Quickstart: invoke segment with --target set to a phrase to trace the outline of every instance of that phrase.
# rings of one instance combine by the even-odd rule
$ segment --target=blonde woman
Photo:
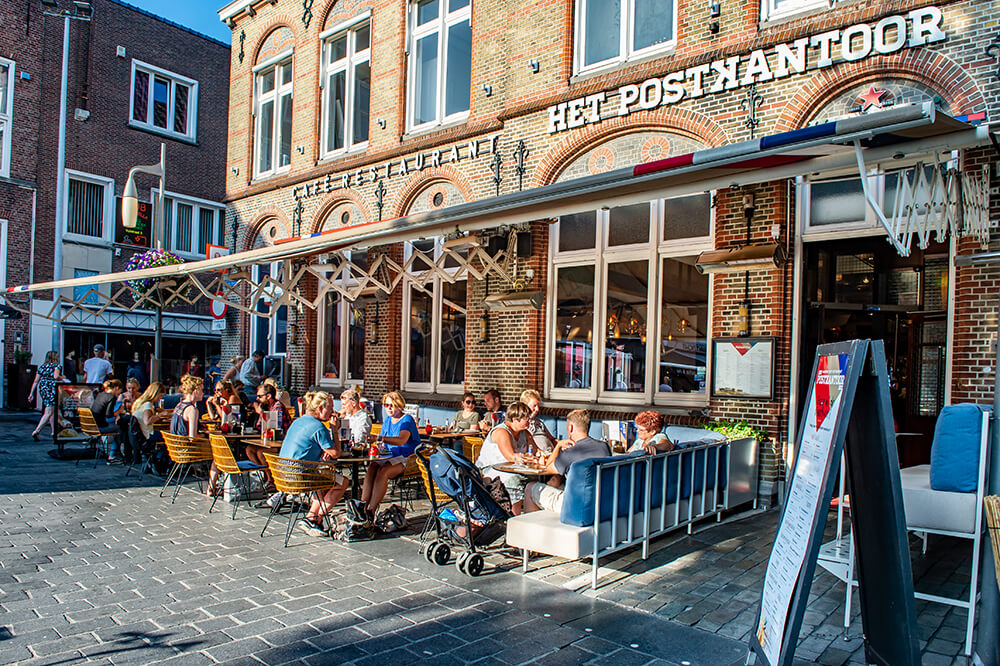
[[[58,351],[52,350],[47,353],[43,363],[38,369],[33,383],[29,392],[29,399],[36,395],[38,399],[36,405],[43,407],[43,414],[32,433],[32,437],[35,441],[39,441],[39,433],[47,422],[55,438],[56,422],[55,414],[56,396],[56,384],[63,381],[62,370],[58,363]]]
[[[153,426],[156,418],[156,405],[166,392],[164,386],[158,382],[153,382],[146,389],[132,404],[132,421],[130,425],[131,461],[138,461],[141,455],[150,455],[153,447],[160,439]]]
[[[244,361],[242,356],[237,355],[231,358],[231,365],[230,367],[223,376],[221,381],[231,381],[238,377],[240,369]]]
[[[202,378],[186,374],[181,377],[180,384],[182,399],[175,407],[170,424],[170,430],[171,434],[193,438],[198,436],[199,413],[197,403],[204,397],[204,383]],[[213,497],[218,493],[217,483],[219,472],[213,461],[210,467],[208,488],[206,492],[209,497]]]
[[[539,392],[532,389],[525,389],[520,396],[520,402],[524,404],[529,408],[530,414],[528,429],[529,434],[537,451],[548,454],[558,441],[548,430],[540,418],[539,415],[542,404]]]

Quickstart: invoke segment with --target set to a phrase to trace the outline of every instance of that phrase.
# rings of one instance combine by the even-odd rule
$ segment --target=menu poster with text
[[[769,340],[716,340],[714,355],[715,366],[713,391],[714,395],[732,397],[760,397],[769,398],[772,394],[772,365],[774,342]]]
[[[807,410],[805,425],[785,507],[766,570],[759,622],[755,633],[769,664],[778,664],[782,650],[787,618],[801,569],[804,564],[817,513],[821,510],[826,475],[833,453],[833,437],[842,403],[841,398],[850,354],[820,356]]]

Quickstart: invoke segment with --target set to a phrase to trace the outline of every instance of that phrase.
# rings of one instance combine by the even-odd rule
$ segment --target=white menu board
[[[823,498],[825,476],[831,464],[833,436],[841,408],[841,398],[849,355],[820,356],[807,411],[805,428],[803,433],[786,503],[767,567],[756,636],[770,664],[778,664],[782,649],[787,617],[801,570],[804,564],[813,527]]]
[[[770,399],[773,395],[773,374],[774,338],[737,338],[735,339],[717,339],[713,341],[713,373],[712,396],[750,398],[765,398]]]

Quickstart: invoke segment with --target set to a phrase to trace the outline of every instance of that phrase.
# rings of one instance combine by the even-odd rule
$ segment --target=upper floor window
[[[10,173],[10,159],[13,93],[15,62],[0,58],[0,176],[8,177]]]
[[[207,245],[224,245],[224,206],[221,204],[175,194],[168,191],[165,200],[165,220],[164,231],[166,242],[166,249],[185,258],[196,259],[203,259],[207,257]],[[158,189],[151,192],[151,201],[158,202]]]
[[[113,180],[83,173],[67,171],[66,182],[66,209],[65,235],[71,239],[94,241],[110,241],[112,231],[111,216],[114,209],[113,200]]]
[[[584,71],[618,63],[665,48],[673,44],[675,39],[675,0],[577,0],[577,71]]]
[[[410,130],[464,118],[470,109],[472,36],[470,0],[415,0],[410,7],[410,58],[409,123]]]
[[[778,18],[788,15],[821,7],[825,9],[832,4],[827,0],[763,0],[762,15],[764,19]]]
[[[130,119],[130,125],[190,140],[196,139],[197,99],[198,82],[193,80],[137,60],[132,60],[132,89]]]
[[[290,168],[291,151],[292,99],[292,57],[290,53],[279,57],[276,61],[266,62],[254,69],[254,93],[255,137],[254,172],[256,176],[270,175]]]
[[[322,138],[323,154],[327,155],[364,145],[368,140],[371,73],[370,62],[370,24],[365,16],[348,27],[336,26],[323,46],[323,68],[322,81],[323,93]]]

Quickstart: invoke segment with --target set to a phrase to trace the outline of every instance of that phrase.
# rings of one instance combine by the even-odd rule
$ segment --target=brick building
[[[0,11],[5,30],[0,38],[0,79],[5,94],[0,97],[3,168],[0,172],[0,215],[6,229],[5,285],[17,285],[121,271],[137,247],[120,242],[118,204],[131,167],[158,163],[161,142],[166,144],[169,247],[185,259],[204,258],[204,245],[224,242],[224,153],[228,91],[228,45],[119,1],[103,0],[82,3],[30,0],[4,4]],[[99,294],[87,294],[89,287],[79,286],[60,290],[63,299],[92,305],[95,312],[73,311],[70,302],[55,303],[53,289],[23,298],[19,304],[62,321],[54,336],[53,320],[38,316],[5,322],[3,357],[9,363],[16,348],[31,350],[35,364],[55,345],[84,356],[95,342],[107,345],[120,377],[136,352],[147,363],[153,346],[151,309],[130,310],[127,298],[97,314]],[[164,316],[164,355],[167,373],[178,374],[182,362],[194,354],[218,353],[219,339],[205,307],[174,306]],[[60,114],[64,34],[67,30],[64,163],[60,164]],[[141,174],[136,179],[140,201],[152,202],[159,180]],[[107,286],[94,286],[100,294],[110,294]]]

